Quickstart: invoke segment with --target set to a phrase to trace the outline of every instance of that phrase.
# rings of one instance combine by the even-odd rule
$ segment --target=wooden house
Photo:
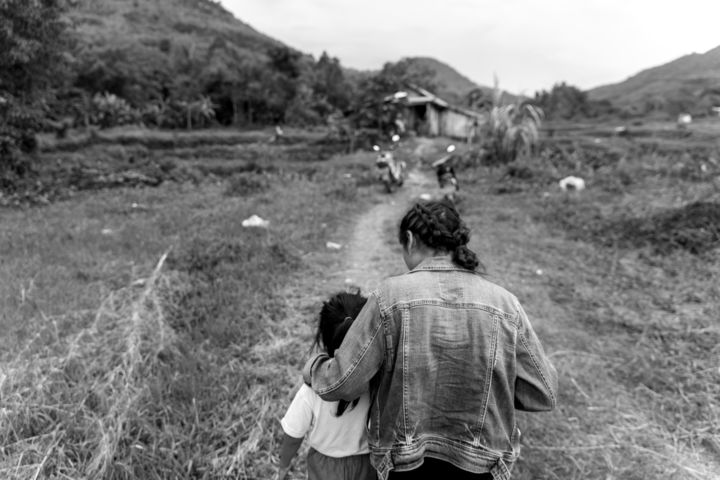
[[[479,128],[485,120],[481,113],[455,106],[426,90],[414,85],[410,85],[406,89],[384,98],[385,103],[391,103],[397,106],[400,113],[400,120],[407,131],[414,131],[417,135],[430,137],[443,136],[465,140],[471,142],[477,137]]]

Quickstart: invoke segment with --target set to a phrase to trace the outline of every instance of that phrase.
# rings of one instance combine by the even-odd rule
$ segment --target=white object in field
[[[585,189],[585,181],[581,178],[573,176],[568,176],[559,181],[559,185],[562,190],[576,190],[580,191]]]
[[[252,215],[252,216],[242,221],[242,227],[256,227],[267,228],[270,222],[256,215]]]
[[[399,141],[400,139],[399,135],[396,134],[392,136],[392,141],[395,142]]]
[[[536,272],[537,275],[539,276],[543,274],[543,270],[541,269],[537,269]]]
[[[338,250],[342,248],[342,246],[341,244],[329,241],[326,244],[326,248]]]
[[[420,195],[419,198],[425,201],[428,201],[432,199],[432,197],[431,195],[427,193],[424,193]]]
[[[448,153],[452,153],[455,149],[456,148],[455,145],[452,145],[448,146],[446,150]]]
[[[678,125],[688,125],[692,122],[692,118],[690,114],[684,113],[678,115],[677,121]]]

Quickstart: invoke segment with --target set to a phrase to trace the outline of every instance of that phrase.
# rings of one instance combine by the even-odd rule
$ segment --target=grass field
[[[104,140],[81,148],[48,148],[43,157],[73,193],[51,197],[47,206],[0,209],[0,329],[0,477],[15,479],[55,478],[271,478],[277,456],[278,421],[288,403],[310,344],[313,323],[322,299],[352,282],[367,285],[398,268],[394,229],[400,213],[418,192],[434,188],[428,164],[443,148],[444,141],[411,141],[401,152],[416,168],[415,181],[391,198],[373,184],[370,153],[334,154],[311,136],[286,145],[227,140],[211,146],[202,141],[143,144],[142,138],[120,144]],[[720,200],[718,147],[713,140],[645,136],[632,139],[576,133],[552,137],[533,157],[506,167],[463,168],[460,210],[474,232],[471,244],[488,267],[491,278],[518,295],[560,372],[561,401],[555,413],[522,416],[523,451],[514,479],[717,478],[720,467],[720,323],[720,256],[716,214]],[[136,170],[164,180],[156,187],[84,182],[87,177]],[[586,178],[588,189],[581,192],[560,192],[555,181],[570,173]],[[270,221],[269,229],[246,229],[239,223],[254,213]],[[292,478],[303,478],[303,459],[297,459]],[[342,250],[327,249],[327,240],[342,244]]]

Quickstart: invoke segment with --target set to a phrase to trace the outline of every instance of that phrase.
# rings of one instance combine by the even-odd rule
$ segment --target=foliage
[[[560,82],[555,84],[550,91],[543,90],[536,93],[532,103],[541,108],[549,120],[565,120],[583,118],[591,118],[603,115],[614,113],[614,110],[609,101],[593,101],[589,99],[587,92],[564,82]]]
[[[105,128],[124,124],[133,123],[134,113],[128,103],[123,99],[116,96],[116,95],[105,92],[104,94],[97,94],[92,98],[93,110],[92,119],[93,123]]]
[[[493,106],[487,114],[487,120],[483,126],[485,140],[483,146],[486,152],[486,158],[489,163],[500,164],[506,164],[513,161],[523,154],[529,154],[539,140],[539,129],[543,116],[543,111],[539,108],[528,103],[517,103],[501,104],[502,94],[496,82],[493,102]]]
[[[61,18],[63,3],[59,0],[28,1],[24,0],[5,0],[0,3],[0,55],[0,149],[0,176],[4,184],[13,182],[13,176],[21,176],[29,171],[27,158],[22,158],[23,154],[31,152],[35,146],[34,133],[41,128],[48,100],[52,95],[52,89],[63,81],[69,37],[65,33],[65,24]],[[4,189],[10,185],[0,185]]]
[[[65,50],[70,42],[65,32],[66,25],[61,16],[64,6],[61,0],[28,1],[24,0],[4,0],[0,5],[0,23],[5,27],[0,30],[0,63],[3,67],[0,71],[0,91],[21,93],[27,93],[46,90],[57,84],[57,75],[62,72]]]
[[[383,98],[405,88],[410,84],[419,86],[431,91],[436,89],[434,82],[434,73],[425,66],[413,64],[412,60],[406,58],[394,63],[390,62],[385,63],[381,71],[371,76],[361,79],[358,84],[356,94],[351,105],[353,128],[377,128],[383,130],[394,128],[394,120],[396,116],[395,107],[384,103]]]
[[[491,109],[493,105],[493,93],[480,88],[475,88],[467,93],[465,97],[465,102],[468,107],[477,110],[485,111]]]
[[[541,108],[549,119],[568,119],[580,117],[587,117],[589,114],[589,103],[587,93],[574,86],[562,82],[554,85],[550,91],[544,91],[536,92],[534,103]]]

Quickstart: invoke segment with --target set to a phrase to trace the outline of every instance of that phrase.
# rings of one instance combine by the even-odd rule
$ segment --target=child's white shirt
[[[336,416],[338,401],[323,401],[310,387],[303,383],[281,421],[281,426],[286,434],[295,438],[303,438],[309,432],[307,440],[310,447],[327,456],[337,458],[370,453],[367,441],[367,419],[370,402],[368,393],[363,394],[355,407],[350,404],[341,416]]]

